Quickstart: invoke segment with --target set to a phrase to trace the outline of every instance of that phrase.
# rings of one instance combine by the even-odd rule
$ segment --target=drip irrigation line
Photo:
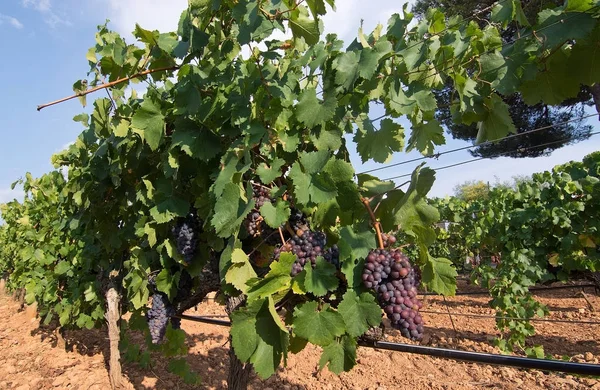
[[[369,342],[360,340],[357,344],[363,347],[411,353],[456,360],[466,361],[476,363],[509,366],[520,368],[543,370],[585,375],[600,376],[600,365],[596,364],[565,362],[556,360],[535,359],[515,356],[483,353],[464,351],[434,347],[430,347],[400,343],[383,342],[381,341]],[[191,321],[230,327],[231,321],[213,319],[183,315],[177,317],[179,318]]]
[[[479,363],[549,371],[553,371],[584,375],[600,376],[600,365],[596,364],[565,362],[557,360],[535,359],[515,356],[483,353],[465,351],[400,343],[395,343],[379,341],[372,342],[358,341],[360,346],[394,351],[411,353],[449,359]]]
[[[556,319],[548,318],[523,318],[504,316],[500,316],[484,314],[468,313],[463,313],[449,312],[430,310],[421,310],[420,308],[419,313],[442,315],[449,315],[453,316],[495,319],[522,321],[542,322],[559,323],[579,324],[592,325],[600,325],[600,321],[571,320]]]
[[[566,285],[562,286],[546,287],[531,288],[527,291],[532,292],[539,292],[555,290],[563,289],[582,288],[594,288],[597,286],[594,284],[583,284],[579,285]],[[458,296],[481,295],[489,295],[489,291],[476,291],[472,292],[458,292],[453,295]],[[442,294],[431,292],[425,292],[418,294],[424,296],[442,296]]]
[[[513,134],[497,140],[486,141],[478,145],[471,145],[436,153],[433,153],[420,157],[376,168],[357,173],[357,175],[374,172],[406,164],[431,158],[437,159],[443,155],[454,153],[460,151],[482,147],[502,142],[511,139],[535,133],[541,131],[550,129],[559,126],[589,118],[599,114],[590,114],[579,118],[541,127],[526,132],[515,134]]]
[[[477,158],[456,163],[436,168],[431,168],[435,171],[438,171],[455,167],[486,159],[491,159],[505,155],[511,153],[515,151],[524,151],[534,149],[551,145],[559,143],[568,142],[572,138],[567,138],[559,140],[529,147],[523,148],[518,148],[513,150],[500,153],[490,156]],[[411,176],[413,173],[403,174],[404,175],[395,176],[388,178],[382,180],[387,181]],[[587,134],[588,138],[598,134],[600,134],[600,131]]]

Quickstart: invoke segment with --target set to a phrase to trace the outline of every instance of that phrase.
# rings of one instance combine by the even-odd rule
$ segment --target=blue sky
[[[76,99],[36,112],[36,106],[71,94],[73,81],[85,77],[88,67],[85,52],[93,45],[96,26],[109,18],[111,27],[130,39],[136,21],[146,29],[175,30],[179,14],[186,7],[187,0],[91,0],[85,1],[63,0],[5,0],[0,3],[0,50],[4,59],[0,68],[3,102],[0,107],[0,203],[21,195],[9,190],[10,184],[27,172],[37,176],[51,170],[50,157],[76,138],[82,129],[81,125],[72,121],[72,117],[84,111]],[[562,148],[549,157],[533,159],[513,159],[503,158],[481,161],[440,172],[431,195],[442,196],[451,193],[454,186],[467,180],[508,180],[515,175],[531,174],[574,159],[579,160],[586,154],[600,149],[600,135],[578,144]],[[401,10],[403,3],[389,0],[371,0],[367,2],[356,0],[338,1],[338,11],[326,16],[325,25],[328,31],[337,32],[346,42],[354,38],[362,17],[365,31],[370,31],[378,22],[385,23],[390,15]],[[464,151],[444,156],[437,161],[430,161],[433,168],[470,159],[468,152]],[[417,162],[381,171],[376,174],[383,178],[410,173]],[[448,143],[435,151],[441,151],[463,146],[465,142],[448,139]],[[415,153],[395,155],[392,162],[398,162],[420,156]],[[377,166],[369,163],[362,168],[358,157],[354,152],[353,159],[358,172]],[[598,127],[597,118],[589,118],[590,123]],[[88,96],[88,103],[103,94]]]

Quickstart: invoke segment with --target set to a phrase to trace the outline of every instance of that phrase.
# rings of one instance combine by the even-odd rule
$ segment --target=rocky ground
[[[358,365],[350,372],[337,376],[326,370],[319,372],[316,367],[320,356],[319,348],[309,346],[299,354],[289,357],[288,365],[267,381],[252,377],[250,389],[367,389],[378,390],[405,389],[600,389],[600,379],[460,362],[404,353],[362,348],[358,352]],[[51,328],[40,327],[33,308],[20,310],[19,304],[4,294],[0,299],[0,390],[74,389],[97,390],[110,388],[106,365],[108,341],[103,330],[79,331],[68,331],[62,336]],[[447,306],[440,297],[428,297],[425,302],[423,316],[427,324],[424,339],[420,344],[472,351],[498,353],[492,342],[497,333],[493,319],[462,316],[466,314],[490,315],[494,313],[488,306],[486,296],[461,296],[447,298]],[[211,325],[184,321],[182,327],[185,331],[190,352],[187,359],[192,368],[202,376],[202,384],[196,388],[216,389],[225,388],[228,365],[227,328]],[[537,335],[531,338],[531,343],[542,344],[547,352],[557,358],[569,357],[570,361],[600,363],[600,325],[570,323],[536,322]],[[600,322],[600,298],[588,289],[588,302],[579,294],[581,288],[537,293],[538,298],[552,310],[549,318],[571,321],[578,320]],[[135,389],[192,389],[176,376],[167,371],[167,359],[154,355],[152,369],[143,369],[135,364],[124,364],[124,373]],[[222,307],[210,300],[187,313],[192,315],[223,314]],[[394,332],[387,336],[386,341],[406,342]],[[473,288],[463,283],[460,287],[462,292]],[[451,320],[447,312],[455,313]]]

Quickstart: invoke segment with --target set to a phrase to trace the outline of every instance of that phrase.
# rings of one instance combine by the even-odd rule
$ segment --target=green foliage
[[[432,11],[424,21],[409,29],[412,13],[393,14],[387,28],[380,26],[347,46],[333,34],[321,40],[323,1],[291,2],[216,1],[194,0],[183,13],[176,33],[163,33],[136,28],[137,45],[129,44],[105,26],[99,26],[94,47],[85,55],[90,65],[88,85],[95,86],[133,74],[150,84],[143,97],[128,91],[131,81],[113,85],[109,98],[95,100],[91,116],[80,115],[75,118],[85,129],[70,148],[52,157],[55,168],[68,171],[68,181],[56,170],[36,180],[29,177],[23,182],[28,197],[23,204],[12,202],[1,209],[6,224],[0,228],[0,270],[9,274],[9,288],[26,288],[28,301],[37,301],[48,320],[56,315],[62,324],[89,327],[102,322],[104,306],[100,287],[111,271],[117,272],[127,310],[142,317],[149,294],[148,276],[154,274],[157,286],[173,302],[184,270],[194,277],[193,293],[205,266],[218,262],[222,293],[229,296],[245,294],[246,304],[232,313],[232,345],[241,361],[249,362],[263,379],[273,374],[290,351],[297,351],[307,341],[324,347],[320,365],[338,373],[355,365],[357,337],[381,320],[372,295],[365,292],[359,280],[363,261],[376,242],[368,204],[387,231],[400,230],[415,247],[425,285],[442,294],[454,293],[456,271],[444,256],[429,253],[435,243],[434,225],[441,216],[426,198],[435,180],[435,171],[421,166],[414,171],[407,191],[368,175],[355,176],[345,141],[353,138],[363,161],[387,162],[393,153],[415,149],[427,155],[446,141],[441,126],[433,117],[438,104],[433,93],[451,79],[459,91],[453,108],[457,123],[480,123],[480,140],[502,138],[512,129],[510,115],[495,91],[510,88],[526,93],[531,79],[544,78],[544,89],[528,95],[530,99],[554,98],[552,90],[576,82],[599,82],[591,70],[583,81],[544,76],[547,53],[561,53],[550,61],[553,69],[562,69],[580,44],[590,46],[596,18],[591,14],[577,31],[555,27],[545,42],[532,35],[550,21],[588,10],[555,9],[547,11],[530,27],[523,27],[522,41],[529,51],[509,66],[495,25],[482,28],[473,23],[447,24],[442,11]],[[256,208],[252,187],[259,183],[269,189],[275,201],[263,205],[259,211],[267,226],[278,229],[296,207],[340,249],[340,270],[321,259],[292,278],[291,272],[296,256],[284,252],[274,262],[273,247],[247,234],[244,224],[249,213]],[[200,250],[189,266],[184,262],[170,231],[177,219],[192,213],[201,223]],[[162,353],[176,357],[185,351],[182,333],[171,331]],[[198,379],[176,358],[168,368],[191,383]],[[551,215],[558,229],[565,229],[573,223],[558,209]],[[411,132],[405,144],[405,129],[397,122],[404,116],[411,123]],[[370,112],[376,103],[386,111],[380,123]],[[281,29],[290,39],[277,41],[272,34]],[[514,248],[516,260],[530,255]],[[575,183],[566,187],[571,194],[580,190]],[[267,258],[264,265],[256,261],[257,252]],[[578,183],[591,191],[594,182]],[[561,256],[561,262],[568,265],[574,259]]]
[[[481,256],[481,265],[473,271],[473,277],[491,291],[491,304],[501,316],[520,318],[524,321],[497,319],[499,330],[510,330],[508,337],[497,344],[508,350],[516,346],[524,348],[526,337],[534,334],[534,327],[526,320],[536,316],[544,316],[548,310],[533,299],[528,290],[534,284],[551,280],[565,281],[571,271],[599,271],[600,257],[597,249],[600,244],[599,204],[600,178],[600,153],[594,153],[585,157],[582,162],[573,162],[555,167],[552,171],[535,174],[529,179],[517,178],[515,187],[499,186],[489,192],[487,198],[478,198],[467,201],[459,197],[436,200],[442,219],[451,222],[448,231],[437,229],[438,241],[430,252],[447,256],[458,264],[464,262],[466,256]]]

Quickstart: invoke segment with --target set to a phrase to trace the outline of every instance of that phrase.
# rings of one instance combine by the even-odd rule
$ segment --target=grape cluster
[[[393,327],[400,330],[403,336],[415,340],[421,339],[423,334],[423,320],[418,311],[422,306],[421,302],[417,299],[416,276],[408,258],[398,250],[375,249],[371,251],[367,257],[362,276],[363,283],[366,287],[375,291],[380,305],[384,310],[391,322]]]
[[[340,268],[339,255],[340,255],[338,246],[334,244],[334,245],[329,248],[326,249],[323,255],[324,259],[328,262],[334,265],[339,269]]]
[[[152,297],[152,304],[151,309],[147,312],[146,316],[149,326],[152,343],[155,344],[159,343],[164,337],[169,319],[175,314],[173,308],[170,304],[165,294],[161,293],[155,293]]]
[[[187,264],[191,263],[195,255],[198,242],[198,223],[194,215],[191,214],[186,217],[179,219],[172,229],[172,233],[176,241],[177,249],[179,253],[183,256],[184,260]]]
[[[295,235],[286,243],[279,248],[275,248],[274,253],[275,259],[278,259],[281,252],[292,252],[297,258],[292,268],[291,276],[294,276],[301,272],[304,266],[309,262],[314,266],[316,263],[316,258],[319,256],[323,256],[326,242],[325,234],[321,232],[306,231],[298,230],[299,235]]]
[[[253,185],[253,197],[255,201],[255,205],[256,209],[260,209],[266,202],[271,202],[272,200],[270,196],[270,190],[266,187],[261,186],[257,185]]]

